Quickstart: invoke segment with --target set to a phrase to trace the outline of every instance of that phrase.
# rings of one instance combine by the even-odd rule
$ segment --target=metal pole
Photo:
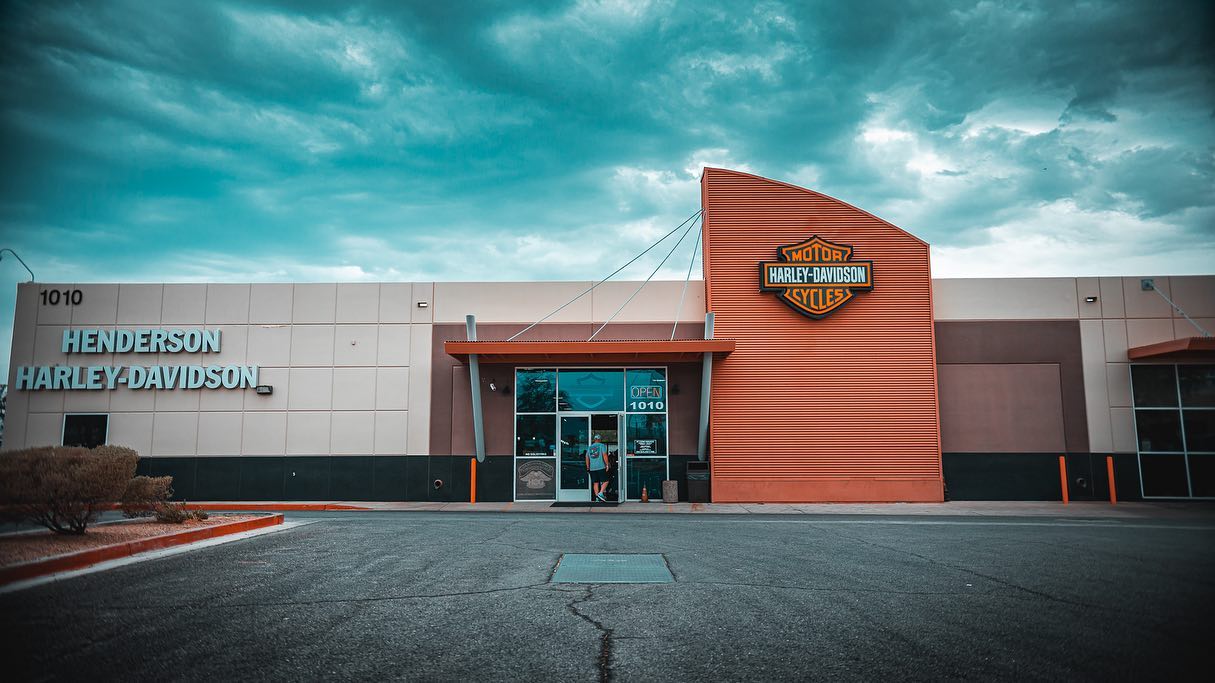
[[[703,353],[702,370],[700,414],[698,440],[698,459],[703,462],[707,457],[709,429],[709,416],[713,355],[711,351]],[[713,339],[714,329],[714,313],[708,312],[705,317],[705,340]]]
[[[478,354],[469,354],[469,361],[471,388],[472,411],[476,454],[477,462],[483,462],[485,458],[485,452],[480,384],[479,360]],[[477,341],[476,334],[476,323],[474,315],[470,314],[466,316],[467,341]]]

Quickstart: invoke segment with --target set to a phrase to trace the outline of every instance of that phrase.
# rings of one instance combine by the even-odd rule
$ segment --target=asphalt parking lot
[[[71,679],[226,679],[594,680],[986,679],[1205,679],[1211,670],[1210,619],[1215,607],[1215,516],[1202,510],[1190,518],[1103,520],[1056,518],[614,515],[435,513],[291,513],[288,518],[315,521],[294,529],[0,595],[10,680]],[[674,581],[655,584],[549,583],[561,553],[661,553]]]

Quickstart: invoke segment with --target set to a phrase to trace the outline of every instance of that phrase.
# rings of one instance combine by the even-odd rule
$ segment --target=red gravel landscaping
[[[136,541],[158,536],[256,518],[260,515],[212,515],[206,521],[191,520],[178,524],[160,523],[150,519],[90,526],[84,535],[60,535],[49,532],[41,532],[0,536],[0,566],[7,566],[74,552]]]

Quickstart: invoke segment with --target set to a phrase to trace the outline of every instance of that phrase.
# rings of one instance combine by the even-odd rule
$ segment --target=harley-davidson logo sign
[[[760,292],[779,292],[779,299],[799,313],[815,319],[822,319],[851,299],[854,291],[869,291],[873,289],[872,261],[851,261],[852,246],[836,244],[814,236],[804,242],[777,248],[779,261],[760,263]]]

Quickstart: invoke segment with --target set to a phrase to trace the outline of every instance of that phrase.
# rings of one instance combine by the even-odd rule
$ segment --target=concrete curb
[[[0,568],[0,585],[66,571],[81,569],[96,564],[145,552],[282,524],[284,520],[283,514],[271,514],[251,520],[244,520],[173,533],[46,558]]]

